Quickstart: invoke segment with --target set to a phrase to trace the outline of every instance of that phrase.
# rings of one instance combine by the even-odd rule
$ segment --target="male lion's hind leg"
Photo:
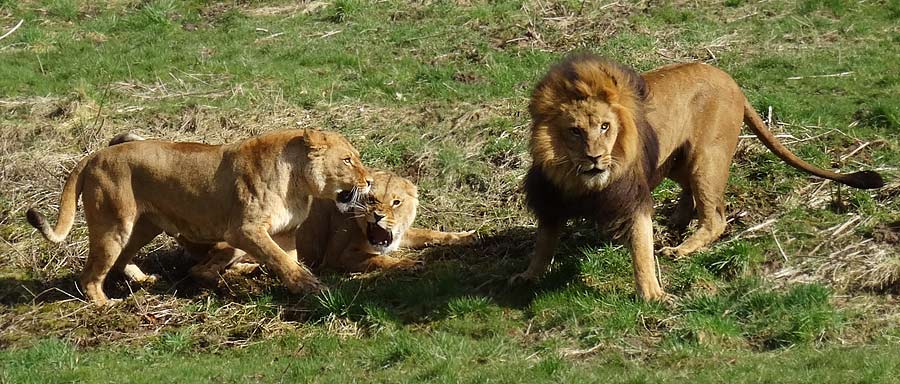
[[[698,229],[686,239],[677,247],[665,247],[660,251],[665,255],[678,260],[708,245],[720,237],[726,226],[724,193],[728,179],[730,156],[722,156],[728,162],[718,161],[698,161],[699,165],[691,175],[690,185],[694,201],[697,207],[698,219]]]
[[[543,274],[551,263],[560,239],[563,223],[559,222],[545,222],[539,220],[536,238],[535,249],[531,257],[529,265],[526,271],[512,276],[509,281],[509,285],[516,285],[526,283],[532,283],[538,280]]]
[[[676,206],[669,219],[668,227],[675,231],[680,232],[684,231],[687,228],[694,217],[695,207],[693,195],[689,187],[683,187],[682,191],[679,198]]]

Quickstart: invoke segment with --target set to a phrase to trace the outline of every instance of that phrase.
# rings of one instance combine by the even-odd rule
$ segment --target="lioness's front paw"
[[[424,262],[420,260],[407,258],[400,258],[392,265],[387,268],[388,269],[400,270],[405,271],[411,271],[423,269],[424,265]]]
[[[469,230],[471,231],[458,232],[452,233],[449,243],[459,245],[470,245],[475,243],[478,239],[478,237],[475,230]]]
[[[309,281],[305,281],[300,284],[295,288],[290,289],[293,293],[298,294],[318,294],[329,289],[326,285],[317,279],[314,279]]]
[[[144,277],[144,278],[137,281],[136,282],[142,286],[151,286],[155,284],[161,277],[160,275],[156,274],[152,274]]]

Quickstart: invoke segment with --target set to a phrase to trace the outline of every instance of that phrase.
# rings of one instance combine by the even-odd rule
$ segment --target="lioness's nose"
[[[372,183],[373,183],[373,179],[371,178],[367,178],[366,181],[367,187],[371,187]]]
[[[385,217],[377,212],[373,212],[373,215],[375,223],[377,223],[382,219]]]

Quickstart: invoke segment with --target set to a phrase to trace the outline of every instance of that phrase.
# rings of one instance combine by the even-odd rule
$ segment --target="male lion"
[[[372,188],[367,204],[345,213],[335,209],[334,205],[322,200],[314,201],[309,215],[296,232],[286,233],[275,240],[288,252],[298,253],[300,260],[310,267],[321,267],[350,272],[362,272],[381,269],[410,267],[415,263],[408,259],[400,259],[387,255],[400,247],[413,249],[442,244],[469,244],[474,241],[474,231],[458,232],[445,232],[411,227],[416,215],[418,204],[418,190],[411,181],[387,171],[372,171]],[[221,242],[209,251],[207,261],[192,268],[192,273],[207,280],[213,280],[230,265],[240,262],[244,253]],[[255,266],[241,263],[239,269],[253,268]]]
[[[532,119],[530,146],[533,162],[524,182],[527,204],[537,217],[538,224],[535,249],[527,270],[512,277],[511,282],[532,281],[541,276],[551,261],[566,221],[574,217],[587,217],[602,223],[616,237],[623,235],[629,239],[637,291],[644,300],[659,300],[668,297],[657,281],[653,244],[651,190],[667,177],[678,183],[683,189],[672,221],[674,227],[685,227],[697,213],[700,227],[678,247],[662,249],[664,254],[683,257],[717,239],[725,229],[724,191],[742,122],[746,123],[765,145],[786,163],[805,172],[858,188],[878,188],[884,184],[879,174],[869,171],[840,174],[817,168],[796,157],[772,135],[734,81],[723,71],[701,63],[669,65],[641,75],[611,60],[588,54],[569,56],[550,69],[533,91],[529,109]]]
[[[90,252],[80,280],[90,301],[104,305],[108,300],[102,289],[106,274],[113,268],[123,272],[137,251],[162,232],[177,234],[194,243],[213,243],[224,240],[249,252],[272,269],[292,292],[316,291],[321,287],[318,279],[281,249],[271,235],[293,230],[307,218],[313,197],[336,201],[338,209],[346,211],[369,192],[371,180],[356,151],[344,137],[337,133],[308,130],[286,130],[266,134],[233,144],[219,145],[138,140],[110,146],[88,156],[77,164],[66,181],[61,197],[58,224],[52,229],[44,217],[33,208],[27,211],[27,220],[51,242],[63,241],[73,224],[78,195],[82,195],[89,234]]]

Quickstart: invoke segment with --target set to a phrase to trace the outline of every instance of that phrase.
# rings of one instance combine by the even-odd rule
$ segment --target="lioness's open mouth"
[[[354,195],[353,191],[348,191],[344,190],[346,191],[340,191],[337,195],[336,200],[341,203],[345,204],[349,203],[353,200],[354,196]]]
[[[391,232],[383,228],[375,223],[369,222],[367,228],[367,237],[369,242],[373,245],[388,246],[392,241],[392,236]]]

